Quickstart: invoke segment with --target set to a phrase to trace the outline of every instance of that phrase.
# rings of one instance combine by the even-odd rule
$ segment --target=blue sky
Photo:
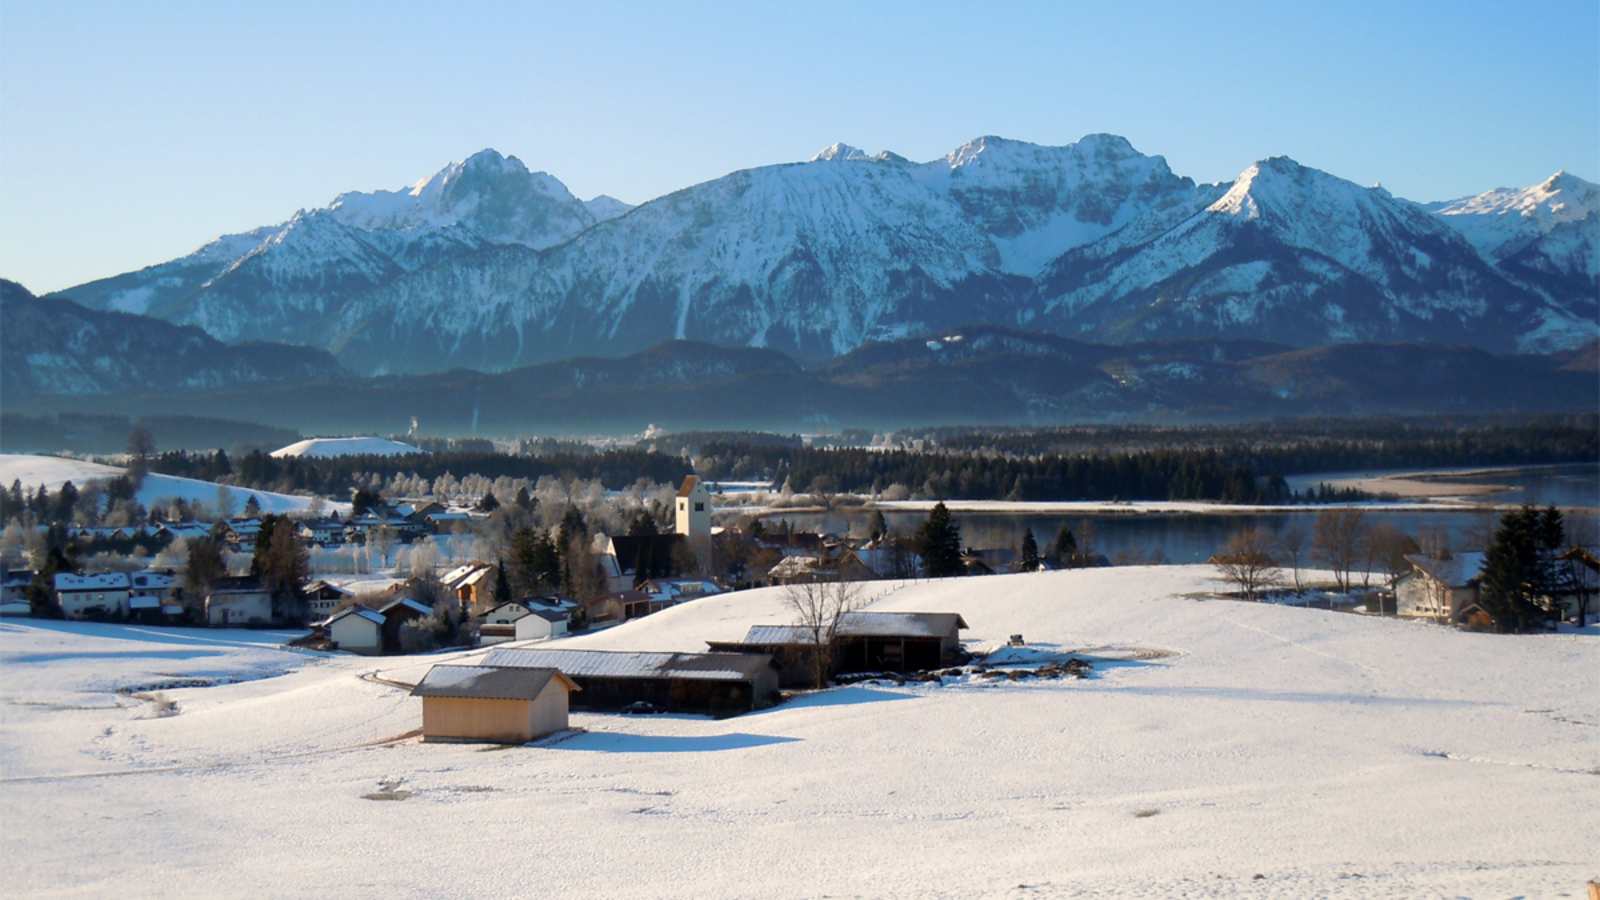
[[[580,198],[608,192],[634,203],[744,167],[802,159],[835,140],[929,160],[982,133],[1060,144],[1098,130],[1119,133],[1198,181],[1226,181],[1255,159],[1278,154],[1416,199],[1437,199],[1541,180],[1561,167],[1592,180],[1600,173],[1600,6],[1595,3],[1029,3],[579,4],[380,4],[54,3],[5,0],[0,17],[0,273],[41,292],[170,259],[221,233],[278,221],[348,190],[399,187],[486,146],[560,177]]]

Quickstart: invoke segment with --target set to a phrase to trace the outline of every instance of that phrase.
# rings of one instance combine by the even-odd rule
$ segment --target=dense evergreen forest
[[[441,475],[530,478],[547,476],[598,479],[609,488],[622,488],[640,479],[671,484],[692,470],[711,478],[770,481],[800,491],[874,493],[896,486],[929,498],[1040,500],[1205,500],[1234,503],[1277,503],[1336,498],[1325,491],[1296,497],[1287,487],[1286,476],[1329,471],[1390,468],[1590,462],[1600,460],[1600,415],[1505,419],[1445,419],[1325,420],[1201,427],[1103,426],[1033,429],[936,429],[896,433],[891,446],[864,447],[868,434],[803,441],[799,436],[733,432],[652,436],[633,447],[602,449],[579,445],[525,443],[521,454],[506,454],[469,443],[414,457],[274,458],[259,451],[232,458],[223,453],[168,452],[151,461],[151,471],[270,490],[346,495],[363,481],[402,474],[433,478]]]
[[[1066,499],[1207,500],[1235,503],[1274,503],[1331,498],[1325,490],[1314,496],[1292,497],[1284,476],[1354,469],[1588,462],[1600,460],[1600,419],[1590,415],[1507,423],[1492,422],[1463,425],[1441,420],[1407,420],[1194,428],[1108,427],[1029,430],[931,430],[914,438],[929,442],[931,449],[916,450],[849,447],[789,446],[718,439],[703,444],[697,462],[704,475],[725,478],[771,477],[801,492],[819,484],[830,491],[871,492],[897,484],[930,497],[958,499],[1062,500]]]

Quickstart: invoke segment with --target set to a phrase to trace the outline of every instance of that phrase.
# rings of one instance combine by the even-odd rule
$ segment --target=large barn
[[[936,668],[955,662],[960,652],[959,631],[969,626],[957,613],[904,612],[850,612],[840,617],[835,630],[831,674],[854,672],[910,672]],[[779,669],[783,686],[810,686],[814,677],[815,634],[809,627],[791,625],[755,625],[738,641],[708,642],[710,649],[718,652],[766,654],[772,656]]]
[[[491,651],[482,663],[488,667],[557,668],[583,689],[574,700],[574,709],[618,710],[640,702],[666,711],[732,715],[771,705],[779,693],[779,674],[768,655],[735,653],[686,653],[556,649],[503,649]]]
[[[569,695],[580,688],[558,670],[548,668],[435,665],[411,692],[423,700],[423,741],[476,741],[500,743],[523,743],[568,728]]]

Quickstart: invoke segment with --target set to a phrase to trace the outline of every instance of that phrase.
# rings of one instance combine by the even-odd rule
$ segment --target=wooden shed
[[[422,740],[521,744],[568,728],[569,694],[581,689],[560,671],[553,668],[435,665],[410,693],[423,699]]]
[[[491,651],[483,663],[488,666],[557,668],[572,679],[584,692],[574,700],[575,709],[618,710],[640,701],[668,711],[731,715],[770,705],[779,694],[779,675],[769,655],[736,653],[690,653],[508,648]]]

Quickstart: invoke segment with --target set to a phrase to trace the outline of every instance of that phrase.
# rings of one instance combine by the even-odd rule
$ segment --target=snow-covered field
[[[270,455],[274,457],[297,457],[328,458],[359,455],[374,456],[393,456],[419,454],[424,452],[412,445],[377,437],[345,437],[341,438],[315,438],[302,440],[274,451]]]
[[[0,487],[8,487],[16,479],[26,488],[36,490],[41,483],[51,492],[69,480],[79,487],[91,480],[106,480],[125,473],[123,468],[69,458],[22,454],[0,454]],[[148,474],[136,496],[137,500],[146,507],[180,498],[190,503],[200,503],[214,511],[218,500],[218,484],[179,476]],[[251,496],[256,497],[263,513],[303,513],[314,504],[311,497],[252,490],[229,486],[228,491],[235,515],[240,513]],[[324,509],[348,513],[349,502],[325,502]]]
[[[408,681],[439,659],[318,656],[269,646],[283,635],[6,621],[0,632],[0,844],[9,895],[666,896],[1577,896],[1600,868],[1600,638],[1593,635],[1491,636],[1350,614],[1210,599],[1211,568],[1178,566],[1086,570],[872,586],[876,609],[961,611],[972,643],[991,645],[1018,631],[1042,650],[1077,648],[1103,662],[1090,680],[836,689],[731,720],[574,714],[578,735],[510,750],[392,740],[419,726],[419,703],[362,672]],[[688,650],[786,615],[777,589],[710,597],[567,644]],[[216,687],[160,690],[176,707],[106,692],[117,685],[278,674]]]

